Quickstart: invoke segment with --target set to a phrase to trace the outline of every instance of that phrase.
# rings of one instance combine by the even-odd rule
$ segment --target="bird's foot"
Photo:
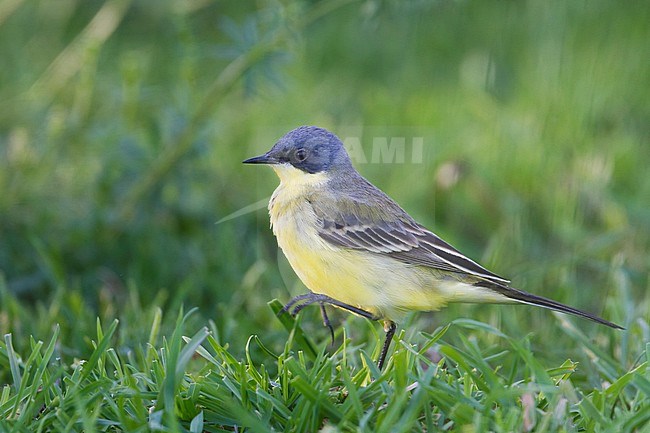
[[[379,320],[380,318],[365,310],[342,302],[323,294],[308,293],[306,294],[300,295],[293,298],[287,303],[281,311],[284,312],[288,312],[295,316],[304,308],[315,303],[322,305],[329,304],[346,310],[371,320]]]
[[[330,322],[326,310],[325,306],[322,302],[320,305],[321,314],[323,319],[323,324],[329,329],[331,337],[331,341],[332,347],[334,344],[334,332],[333,327]]]
[[[333,328],[330,322],[325,309],[326,304],[332,305],[346,310],[368,319],[373,320],[380,320],[381,318],[369,312],[357,307],[342,302],[323,294],[318,294],[310,292],[293,298],[282,308],[281,312],[289,312],[292,316],[296,316],[303,309],[308,306],[317,303],[320,307],[324,325],[329,328],[332,340],[334,343],[334,335]],[[386,335],[385,339],[378,362],[379,371],[383,368],[390,344],[396,331],[396,325],[393,321],[386,320],[384,324],[384,328]]]

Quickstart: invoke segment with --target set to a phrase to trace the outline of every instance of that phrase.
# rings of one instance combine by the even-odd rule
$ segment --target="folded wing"
[[[314,209],[322,225],[319,230],[319,235],[329,243],[341,247],[388,255],[398,261],[412,265],[425,266],[446,271],[467,274],[498,285],[507,285],[510,281],[489,271],[464,255],[430,231],[413,220],[399,207],[383,215],[377,212],[377,208],[357,202],[334,207],[335,213],[329,212],[321,206],[315,205]],[[347,213],[340,209],[350,209]],[[394,216],[390,219],[387,215]]]

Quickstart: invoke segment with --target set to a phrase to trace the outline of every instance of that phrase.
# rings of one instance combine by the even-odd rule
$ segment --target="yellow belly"
[[[313,292],[325,294],[348,304],[356,306],[369,305],[375,296],[364,271],[368,267],[359,262],[364,259],[354,252],[337,248],[326,243],[317,233],[315,215],[303,209],[297,207],[280,215],[272,215],[273,231],[277,238],[278,244],[294,270],[303,283]]]

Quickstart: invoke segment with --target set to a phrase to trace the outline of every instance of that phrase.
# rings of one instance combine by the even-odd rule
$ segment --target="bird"
[[[453,247],[413,218],[386,194],[367,180],[355,169],[341,140],[332,132],[316,126],[301,126],[285,134],[263,155],[247,159],[242,163],[270,165],[281,181],[273,193],[268,206],[271,226],[280,248],[299,278],[310,291],[290,300],[282,309],[295,315],[308,305],[319,304],[325,325],[333,331],[325,310],[325,305],[335,306],[371,320],[383,322],[385,338],[377,365],[381,372],[398,323],[411,311],[436,311],[450,303],[462,302],[479,303],[516,303],[533,305],[581,317],[617,329],[622,327],[588,312],[512,287],[511,281],[488,270]]]

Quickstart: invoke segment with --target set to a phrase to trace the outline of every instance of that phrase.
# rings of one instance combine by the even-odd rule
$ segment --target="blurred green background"
[[[180,305],[201,308],[196,322],[211,320],[219,338],[240,355],[250,333],[260,334],[272,347],[282,347],[286,334],[265,304],[276,296],[283,302],[304,290],[276,248],[264,206],[278,181],[268,168],[242,166],[242,159],[262,153],[287,131],[305,123],[330,128],[357,151],[357,169],[424,224],[495,272],[511,278],[516,286],[588,310],[629,327],[646,323],[650,313],[650,142],[650,3],[605,1],[273,1],[239,2],[164,0],[52,1],[2,0],[0,10],[0,333],[13,333],[17,348],[28,346],[29,334],[46,339],[55,323],[61,323],[63,352],[76,357],[88,352],[96,317],[122,319],[122,344],[146,341],[155,308],[176,312]],[[487,321],[518,337],[533,332],[542,355],[566,359],[573,349],[556,336],[558,322],[550,313],[528,307],[463,305],[434,314],[421,314],[411,334],[462,316]],[[371,157],[383,140],[397,143],[405,143],[405,160]],[[327,340],[316,311],[306,311],[305,325]],[[349,319],[358,344],[369,331],[360,319]],[[579,326],[597,333],[595,325],[580,320]],[[422,158],[410,157],[421,142]],[[637,333],[648,342],[648,328]],[[335,324],[348,316],[336,312]]]

